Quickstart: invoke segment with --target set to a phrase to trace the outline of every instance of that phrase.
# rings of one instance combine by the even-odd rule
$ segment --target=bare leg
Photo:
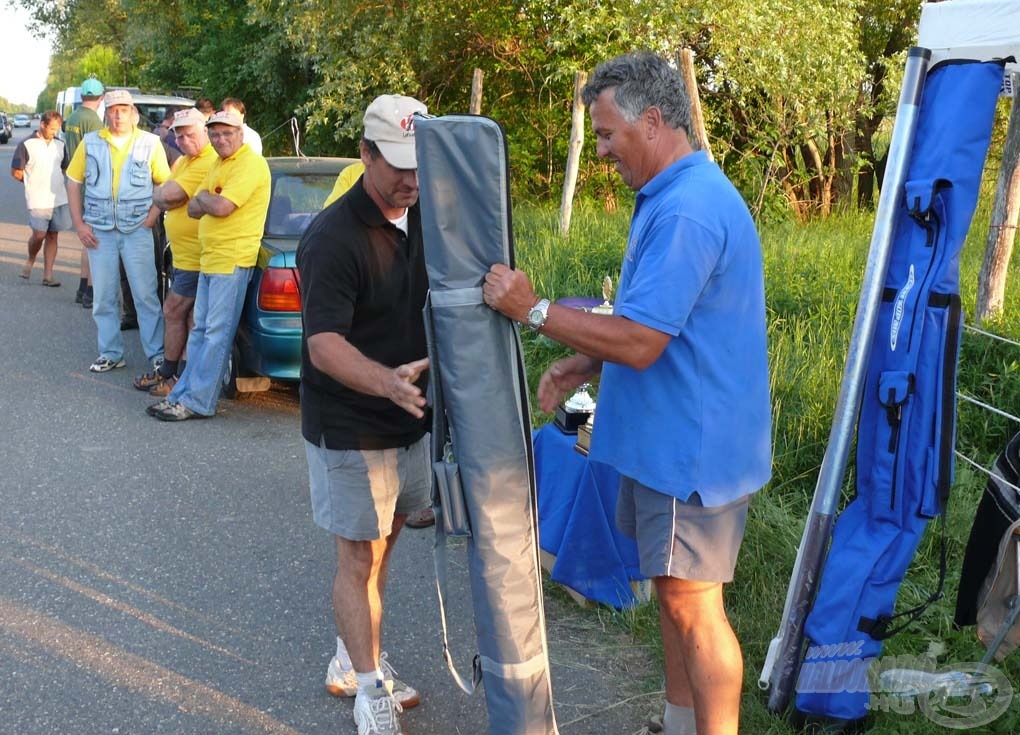
[[[722,584],[657,577],[655,583],[660,605],[660,621],[666,661],[666,697],[671,704],[695,708],[698,735],[737,735],[743,667],[739,644],[726,616],[722,599]]]
[[[185,297],[170,290],[164,302],[163,309],[165,326],[164,341],[164,355],[167,360],[176,361],[183,355],[190,329],[189,323],[193,310],[195,299],[191,297]]]
[[[376,670],[379,665],[381,646],[381,628],[383,593],[388,571],[388,563],[392,549],[406,516],[396,516],[388,538],[369,541],[351,541],[336,536],[337,569],[332,591],[332,598],[336,628],[347,648],[355,671],[365,673]]]
[[[45,240],[43,249],[44,261],[44,272],[43,277],[46,279],[52,279],[53,275],[53,271],[58,251],[58,232],[52,231],[45,234]]]
[[[41,249],[46,238],[47,233],[43,231],[38,231],[33,229],[27,242],[27,259],[22,271],[23,277],[27,278],[34,266],[37,256]]]
[[[91,286],[92,282],[89,263],[86,249],[82,248],[80,260],[80,268],[81,276],[79,277],[86,279],[87,285]]]

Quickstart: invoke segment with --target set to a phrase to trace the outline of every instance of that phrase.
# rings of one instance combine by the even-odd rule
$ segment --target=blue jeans
[[[243,308],[248,284],[254,268],[235,267],[233,274],[200,274],[193,313],[195,322],[188,339],[186,368],[168,397],[169,402],[181,403],[193,412],[206,416],[214,415],[237,328]]]
[[[142,347],[149,361],[163,355],[164,320],[157,292],[157,280],[153,256],[152,233],[149,228],[140,227],[129,234],[116,230],[104,231],[93,229],[99,245],[93,249],[86,249],[92,276],[94,295],[92,314],[97,327],[99,355],[112,360],[121,360],[124,354],[124,343],[120,326],[120,280],[119,261],[123,262],[135,303]]]

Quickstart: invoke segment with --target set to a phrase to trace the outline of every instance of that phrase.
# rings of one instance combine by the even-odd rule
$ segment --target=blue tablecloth
[[[550,573],[553,581],[570,587],[586,598],[618,608],[629,607],[637,602],[630,585],[630,580],[641,580],[636,543],[616,530],[615,513],[620,475],[609,466],[589,460],[574,449],[577,437],[564,434],[551,424],[535,432],[534,439],[538,501],[540,547],[557,558]]]

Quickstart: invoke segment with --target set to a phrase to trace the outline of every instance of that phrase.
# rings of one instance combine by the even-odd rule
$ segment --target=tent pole
[[[796,559],[779,629],[770,644],[759,680],[759,687],[769,691],[768,709],[773,712],[783,712],[789,703],[800,663],[805,620],[815,593],[830,537],[860,405],[865,375],[884,285],[902,192],[917,124],[924,83],[931,53],[928,49],[913,47],[908,54],[889,152],[889,158],[879,201],[859,302],[848,349],[844,372],[828,441],[803,535]]]

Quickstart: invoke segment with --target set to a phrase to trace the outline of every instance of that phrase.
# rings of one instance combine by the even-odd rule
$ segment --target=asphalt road
[[[143,415],[149,397],[131,388],[131,377],[147,367],[134,332],[126,339],[128,368],[98,375],[87,372],[97,350],[91,315],[73,302],[80,248],[72,232],[61,234],[57,271],[63,288],[41,288],[41,259],[30,282],[18,278],[28,231],[21,186],[7,175],[15,142],[30,132],[16,128],[16,140],[0,147],[0,341],[4,362],[0,386],[0,735],[102,734],[246,735],[256,733],[307,735],[354,733],[350,700],[335,700],[324,692],[322,679],[334,645],[328,598],[334,561],[331,539],[311,522],[296,391],[284,385],[239,401],[222,401],[215,419],[163,424]],[[423,703],[401,719],[411,735],[482,733],[487,729],[483,696],[467,697],[457,689],[442,663],[430,531],[405,531],[394,553],[383,642],[402,678],[422,690]],[[557,717],[565,734],[634,733],[652,701],[641,696],[627,703],[647,671],[647,655],[556,598],[547,611]],[[466,668],[475,649],[462,555],[454,554],[452,574],[455,654]]]

